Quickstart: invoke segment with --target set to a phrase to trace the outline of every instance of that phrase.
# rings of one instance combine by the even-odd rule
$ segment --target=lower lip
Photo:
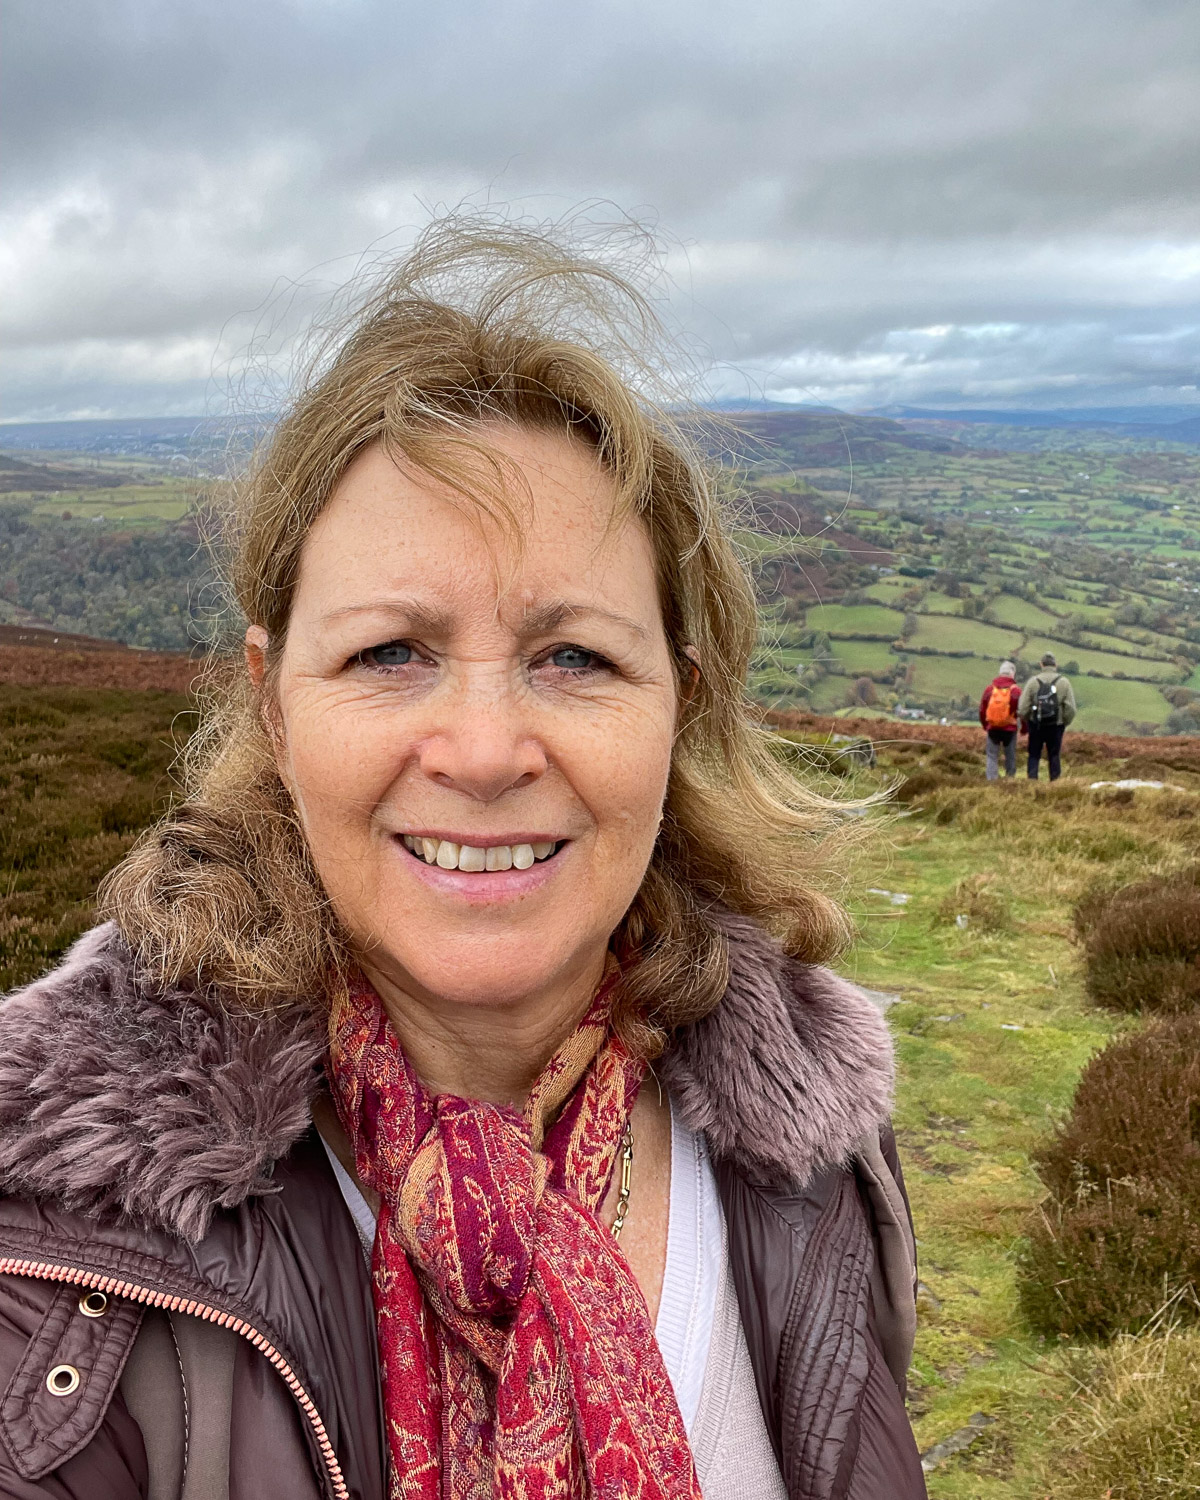
[[[552,879],[573,846],[568,842],[563,843],[555,854],[542,861],[537,861],[527,869],[489,872],[468,872],[444,869],[437,865],[430,865],[409,851],[400,840],[395,839],[396,850],[415,876],[431,889],[472,905],[486,906],[521,899],[540,889]]]

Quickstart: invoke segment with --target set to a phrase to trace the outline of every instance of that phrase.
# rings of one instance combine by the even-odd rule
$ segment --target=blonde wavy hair
[[[374,443],[445,484],[461,500],[520,524],[501,463],[486,444],[486,425],[499,422],[571,434],[590,443],[616,484],[619,513],[640,516],[653,546],[665,632],[678,671],[681,707],[661,830],[645,880],[613,938],[614,952],[630,958],[621,998],[621,1027],[650,1053],[671,1029],[707,1014],[728,984],[727,950],[714,910],[720,907],[758,919],[796,959],[819,962],[840,951],[849,933],[845,912],[825,890],[830,841],[845,818],[780,759],[746,699],[745,684],[758,624],[753,583],[731,537],[731,506],[717,465],[697,448],[696,429],[648,398],[658,326],[644,293],[608,265],[551,235],[517,227],[451,219],[434,224],[325,341],[236,494],[223,534],[228,579],[242,615],[269,635],[268,669],[259,694],[238,659],[213,658],[201,690],[201,726],[182,759],[183,798],[107,878],[100,899],[148,971],[161,981],[210,984],[253,1005],[326,998],[353,958],[316,875],[295,810],[277,772],[267,723],[270,697],[307,535],[355,456]]]

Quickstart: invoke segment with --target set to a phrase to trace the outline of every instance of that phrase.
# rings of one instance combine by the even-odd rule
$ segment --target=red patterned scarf
[[[523,1113],[492,1104],[426,1093],[409,1064],[374,990],[363,980],[337,1005],[331,1018],[331,1081],[339,1114],[353,1147],[358,1174],[382,1199],[372,1260],[393,1500],[701,1500],[684,1426],[639,1286],[598,1213],[645,1069],[609,1028],[611,982],[603,986],[583,1021],[538,1077]]]

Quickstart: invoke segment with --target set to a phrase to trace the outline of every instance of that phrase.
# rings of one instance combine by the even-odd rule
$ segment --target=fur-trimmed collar
[[[50,1200],[85,1213],[120,1212],[193,1241],[203,1237],[214,1212],[271,1190],[270,1170],[307,1129],[326,1041],[321,1021],[298,1006],[253,1015],[225,1008],[217,998],[184,988],[156,989],[139,976],[132,955],[111,924],[85,934],[57,969],[0,1003],[0,1192]],[[657,1066],[689,1126],[705,1132],[714,1154],[757,1182],[801,1185],[823,1166],[845,1162],[888,1115],[893,1077],[890,1037],[881,1016],[857,989],[825,969],[794,964],[749,920],[725,915],[732,977],[722,1004],[706,1019],[681,1031]]]

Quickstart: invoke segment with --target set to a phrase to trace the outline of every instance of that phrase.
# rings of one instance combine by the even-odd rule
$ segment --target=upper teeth
[[[490,872],[529,868],[534,862],[546,859],[556,848],[555,842],[543,842],[481,847],[458,844],[450,841],[404,835],[403,842],[408,849],[429,864],[448,870],[456,869],[473,872]]]

